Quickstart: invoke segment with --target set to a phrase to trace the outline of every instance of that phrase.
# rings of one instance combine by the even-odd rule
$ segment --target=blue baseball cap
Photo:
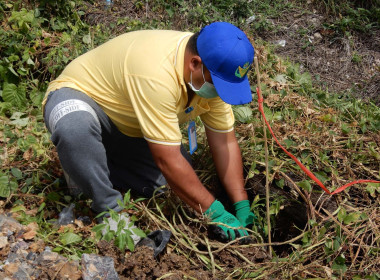
[[[254,58],[254,49],[244,32],[232,24],[225,22],[215,22],[206,26],[201,30],[197,40],[197,50],[204,64],[210,72],[212,80],[218,94],[223,101],[232,105],[238,105],[251,102],[252,96],[249,82],[247,77],[247,73],[251,66]]]

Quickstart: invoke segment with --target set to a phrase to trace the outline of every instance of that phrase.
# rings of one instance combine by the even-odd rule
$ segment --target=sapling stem
[[[270,198],[269,181],[269,175],[268,154],[268,146],[267,141],[266,126],[265,122],[264,117],[262,117],[263,129],[264,136],[265,152],[265,157],[266,179],[266,212],[267,220],[268,242],[268,253],[270,257],[272,257],[271,238],[271,230],[270,213],[269,196]],[[258,61],[257,56],[255,56],[254,61],[256,70],[257,78],[257,86],[261,94],[260,75]]]

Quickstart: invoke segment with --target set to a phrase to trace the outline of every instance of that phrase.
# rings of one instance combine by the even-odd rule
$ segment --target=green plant
[[[13,108],[23,110],[30,104],[39,108],[49,80],[57,76],[68,62],[94,46],[84,39],[89,33],[89,28],[80,18],[83,12],[76,10],[74,1],[40,1],[38,7],[33,8],[19,3],[7,4],[1,7],[8,19],[4,23],[5,28],[0,29],[0,39],[3,43],[0,48],[2,55],[0,59],[0,101],[1,109],[6,112]],[[59,36],[56,32],[60,32]]]
[[[373,3],[373,1],[350,1],[348,0],[344,1],[324,0],[325,7],[327,12],[336,15],[337,19],[331,23],[324,23],[327,28],[336,30],[340,35],[345,35],[346,33],[355,32],[369,33],[375,30],[379,27],[380,23],[379,18],[380,14],[380,10],[379,6]]]
[[[96,218],[102,217],[105,215],[109,215],[109,218],[103,218],[103,223],[97,225],[93,227],[92,231],[96,232],[96,238],[110,242],[110,241],[114,240],[114,244],[121,250],[123,251],[127,248],[131,251],[133,251],[135,245],[132,236],[135,235],[139,237],[145,237],[146,235],[142,230],[134,226],[134,222],[137,220],[135,216],[130,217],[122,213],[120,214],[111,209],[101,213]],[[118,200],[118,204],[122,211],[126,211],[131,209],[135,209],[134,204],[130,198],[130,189],[125,195],[123,201]],[[140,201],[144,199],[137,199],[135,202]]]

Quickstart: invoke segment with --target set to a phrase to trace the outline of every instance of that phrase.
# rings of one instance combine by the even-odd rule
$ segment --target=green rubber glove
[[[253,225],[257,220],[257,218],[254,213],[250,211],[250,205],[249,200],[243,200],[233,204],[234,207],[236,212],[236,216],[242,225],[243,227],[247,227],[249,225]]]
[[[212,229],[214,234],[222,241],[230,241],[242,236],[248,236],[247,230],[237,228],[242,227],[242,226],[238,219],[233,215],[225,210],[221,202],[216,199],[205,213],[205,214],[211,217],[212,221],[224,224],[230,227],[228,227],[221,225],[213,225]]]

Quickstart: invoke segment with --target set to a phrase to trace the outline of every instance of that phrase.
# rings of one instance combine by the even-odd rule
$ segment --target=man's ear
[[[192,55],[192,57],[190,59],[189,67],[191,72],[195,72],[200,69],[201,69],[202,61],[200,57],[201,56],[196,55]]]

